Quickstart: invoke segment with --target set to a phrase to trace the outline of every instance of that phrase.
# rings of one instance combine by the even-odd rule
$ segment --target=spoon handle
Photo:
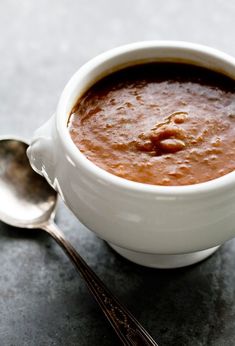
[[[124,345],[132,345],[136,346],[153,345],[157,346],[157,343],[153,339],[141,325],[132,315],[114,296],[104,284],[86,263],[69,242],[65,238],[63,234],[54,222],[51,222],[41,227],[51,235],[62,248],[74,264],[77,269],[84,279],[90,291],[96,300],[105,315]]]

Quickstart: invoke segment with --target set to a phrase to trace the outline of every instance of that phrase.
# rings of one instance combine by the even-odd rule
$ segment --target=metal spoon
[[[58,228],[54,222],[55,210],[57,199],[57,194],[44,179],[33,171],[26,156],[27,144],[16,139],[2,139],[0,142],[0,220],[10,225],[23,228],[36,229],[43,229],[53,237],[71,260],[85,281],[89,289],[124,345],[158,345],[141,325],[121,303],[112,294],[65,238],[63,233]]]

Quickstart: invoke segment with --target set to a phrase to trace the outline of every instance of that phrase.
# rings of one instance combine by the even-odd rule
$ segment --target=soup
[[[169,185],[173,186],[195,184],[211,180],[227,174],[235,169],[235,81],[224,75],[204,68],[182,63],[148,63],[126,68],[111,74],[98,81],[78,99],[71,113],[68,124],[69,133],[73,141],[78,148],[88,159],[101,168],[113,174],[126,179],[146,184],[163,185]]]

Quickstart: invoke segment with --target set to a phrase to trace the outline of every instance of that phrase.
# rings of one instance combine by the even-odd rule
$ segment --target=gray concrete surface
[[[91,1],[61,0],[0,0],[0,134],[16,134],[26,138],[53,113],[64,85],[76,69],[88,59],[109,48],[133,41],[151,39],[168,39],[187,40],[210,45],[235,55],[234,30],[235,2],[215,0],[132,0],[128,1],[96,0]],[[165,271],[146,269],[130,263],[118,256],[102,241],[98,239],[88,230],[61,204],[57,216],[57,222],[74,245],[117,296],[121,299],[157,340],[160,345],[229,346],[235,344],[235,244],[233,240],[224,245],[215,255],[203,263],[185,269]],[[55,243],[42,233],[32,234],[26,231],[14,229],[0,223],[0,346],[42,346],[46,345],[113,346],[120,343],[100,312],[75,270]]]

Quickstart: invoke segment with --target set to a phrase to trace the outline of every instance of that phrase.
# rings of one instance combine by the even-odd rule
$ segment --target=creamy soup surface
[[[68,124],[68,128],[72,139],[81,152],[92,162],[103,169],[113,174],[126,179],[147,184],[176,186],[194,184],[211,180],[227,174],[235,169],[235,81],[221,74],[207,69],[180,63],[149,63],[123,69],[108,76],[95,83],[77,102],[71,113]]]

